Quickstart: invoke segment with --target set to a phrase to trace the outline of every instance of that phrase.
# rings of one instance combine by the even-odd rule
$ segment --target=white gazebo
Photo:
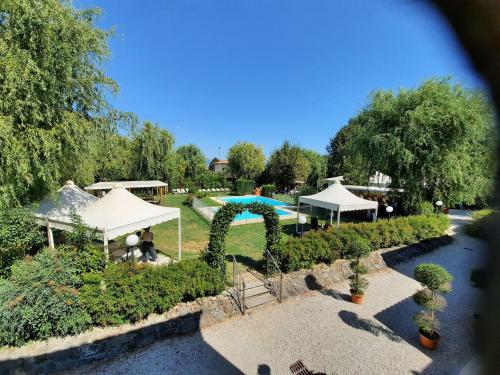
[[[337,212],[337,228],[340,223],[340,212],[363,210],[375,210],[375,216],[377,216],[378,202],[364,199],[357,196],[349,191],[341,184],[340,180],[337,180],[326,189],[316,194],[307,196],[300,196],[298,200],[297,213],[297,231],[301,204],[306,204],[330,210],[330,224],[333,220],[333,212]]]
[[[97,198],[81,189],[72,181],[66,181],[66,183],[58,190],[54,196],[47,197],[41,201],[35,215],[39,224],[47,227],[47,232],[49,247],[53,248],[54,244],[52,228],[63,230],[71,230],[73,225],[71,216],[72,212],[76,212],[97,201]]]
[[[178,219],[178,259],[181,260],[181,224],[180,209],[160,206],[149,203],[136,196],[128,191],[121,185],[115,185],[108,194],[77,212],[88,227],[96,229],[102,233],[102,238],[106,255],[108,257],[108,241],[123,235],[171,220]]]

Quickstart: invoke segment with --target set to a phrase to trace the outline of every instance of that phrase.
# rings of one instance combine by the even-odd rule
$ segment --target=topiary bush
[[[239,179],[235,181],[235,186],[234,190],[236,195],[246,195],[251,194],[253,193],[254,185],[254,181],[245,179]]]
[[[40,250],[45,241],[45,237],[39,226],[36,222],[32,212],[23,208],[4,208],[0,210],[0,277],[7,277],[10,273],[10,266],[17,260],[21,259],[27,254],[33,255]]]
[[[127,263],[109,265],[103,273],[90,273],[83,276],[84,284],[80,290],[80,297],[82,304],[92,317],[93,324],[103,326],[135,322],[146,317],[152,313],[163,313],[180,302],[192,300],[198,297],[218,294],[224,289],[224,284],[219,277],[218,273],[201,260],[196,259],[182,261],[168,266],[155,266]]]
[[[349,277],[350,281],[350,290],[353,295],[363,295],[368,285],[368,281],[360,275],[366,274],[368,271],[367,267],[361,264],[360,260],[371,252],[371,248],[368,240],[353,230],[348,235],[343,237],[343,256],[347,259],[353,260],[350,263],[350,267],[353,274]]]
[[[420,203],[418,211],[420,212],[417,212],[421,215],[431,215],[435,213],[435,208],[432,202],[426,201],[424,201]]]
[[[87,329],[91,324],[91,317],[80,303],[78,289],[82,283],[79,270],[70,257],[62,256],[58,250],[52,250],[47,248],[33,257],[29,257],[24,260],[16,262],[12,267],[12,272],[10,278],[0,280],[0,345],[20,346],[31,340],[40,340],[55,336],[74,335]]]
[[[415,315],[414,319],[420,330],[424,335],[430,338],[435,338],[439,326],[439,321],[436,315],[436,311],[443,311],[446,306],[446,301],[441,294],[448,293],[451,289],[451,283],[453,279],[452,275],[445,269],[437,264],[428,263],[424,263],[417,266],[414,271],[414,278],[426,288],[414,294],[414,301],[425,309]]]
[[[264,184],[266,185],[262,185],[262,195],[265,197],[272,198],[274,193],[276,192],[276,186],[273,184]]]

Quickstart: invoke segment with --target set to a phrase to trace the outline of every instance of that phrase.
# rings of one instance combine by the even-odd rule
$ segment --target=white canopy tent
[[[333,220],[333,211],[337,212],[337,228],[340,223],[340,213],[345,211],[366,210],[375,210],[375,217],[377,214],[378,206],[378,202],[369,200],[366,200],[355,195],[346,189],[339,180],[335,180],[335,182],[326,189],[316,194],[307,196],[300,196],[298,200],[297,213],[297,231],[300,212],[300,203],[327,209],[331,211],[330,218],[330,224]]]
[[[63,230],[71,230],[72,226],[71,213],[78,211],[97,201],[97,198],[81,189],[72,181],[68,181],[56,192],[55,196],[51,196],[47,197],[41,201],[35,215],[39,224],[43,226],[47,226],[47,231],[49,247],[53,248],[54,244],[52,228]]]
[[[128,191],[121,185],[116,185],[109,193],[92,204],[76,212],[81,216],[84,223],[91,228],[95,228],[102,233],[102,237],[106,254],[108,257],[108,241],[117,237],[170,220],[178,219],[178,259],[181,260],[181,227],[180,208],[163,207],[148,203]]]

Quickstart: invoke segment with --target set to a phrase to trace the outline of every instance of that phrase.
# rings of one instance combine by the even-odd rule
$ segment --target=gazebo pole
[[[52,229],[50,226],[50,222],[47,219],[47,230],[48,244],[49,248],[53,249],[55,248],[54,243],[54,241]]]
[[[339,228],[340,224],[340,206],[337,210],[337,229]]]
[[[181,259],[181,255],[182,253],[181,248],[182,250],[181,243],[181,219],[180,214],[179,212],[178,225],[178,258],[179,262]]]
[[[109,260],[109,255],[108,240],[108,236],[107,231],[108,230],[104,229],[103,234],[103,240],[105,256],[106,260]]]
[[[299,216],[300,214],[300,197],[298,201],[297,212],[296,229],[296,233],[298,233]]]
[[[330,225],[332,225],[333,221],[333,209],[331,209],[330,220]]]

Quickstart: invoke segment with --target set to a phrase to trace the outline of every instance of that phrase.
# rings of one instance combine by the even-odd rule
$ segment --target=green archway
[[[222,278],[225,279],[226,270],[225,263],[225,239],[231,223],[236,215],[248,210],[252,213],[262,215],[264,219],[266,234],[266,247],[264,253],[267,249],[276,259],[277,248],[280,239],[281,229],[279,221],[279,216],[276,212],[273,206],[260,203],[241,204],[233,203],[227,203],[216,213],[212,222],[208,247],[205,256],[207,263],[212,267],[220,270]]]

